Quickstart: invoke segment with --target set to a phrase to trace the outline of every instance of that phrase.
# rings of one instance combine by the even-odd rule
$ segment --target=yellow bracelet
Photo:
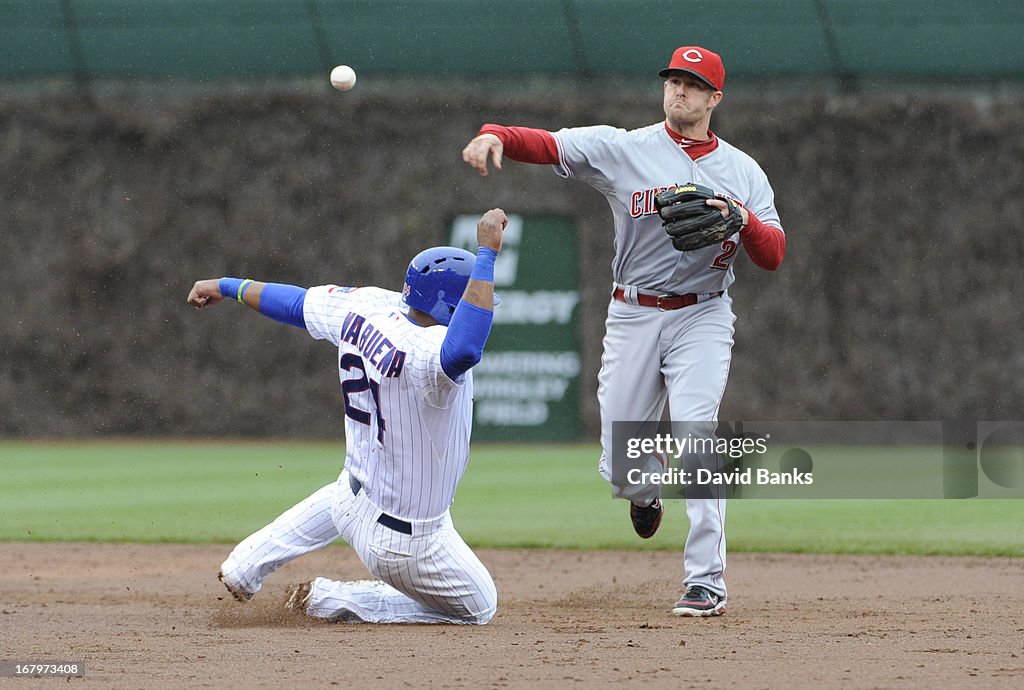
[[[245,279],[239,286],[237,294],[237,301],[243,302],[243,298],[244,292],[248,285],[254,282],[250,279]]]

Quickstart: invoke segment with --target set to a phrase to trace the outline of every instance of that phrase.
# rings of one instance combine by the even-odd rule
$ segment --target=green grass
[[[174,443],[92,442],[84,443],[0,443],[0,539],[49,541],[232,542],[259,528],[294,503],[337,476],[343,461],[343,448],[337,444],[309,444],[182,442]]]
[[[339,443],[215,442],[116,442],[56,443],[0,442],[0,540],[229,543],[240,540],[316,489],[336,479],[344,454]],[[670,500],[662,530],[650,541],[636,539],[629,525],[627,503],[610,498],[610,488],[596,472],[598,451],[595,445],[477,445],[453,508],[456,525],[467,541],[476,546],[681,550],[687,526],[684,503]],[[798,499],[743,499],[728,502],[729,551],[777,551],[829,553],[926,554],[1024,556],[1024,501],[1009,499],[931,500]]]

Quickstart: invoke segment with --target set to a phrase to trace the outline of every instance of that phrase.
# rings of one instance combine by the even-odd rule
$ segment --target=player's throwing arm
[[[463,150],[463,161],[484,176],[488,176],[488,157],[492,161],[496,170],[501,170],[504,146],[501,140],[495,134],[481,134],[471,140]]]

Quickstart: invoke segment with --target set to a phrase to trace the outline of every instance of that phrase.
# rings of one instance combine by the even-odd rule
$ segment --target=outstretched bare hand
[[[221,293],[219,287],[219,279],[209,279],[196,282],[189,293],[187,300],[189,304],[199,309],[219,303],[224,297]]]
[[[496,170],[501,170],[502,166],[503,144],[500,138],[493,134],[487,133],[473,138],[464,149],[462,153],[464,161],[483,176],[488,176],[488,157],[490,156]]]

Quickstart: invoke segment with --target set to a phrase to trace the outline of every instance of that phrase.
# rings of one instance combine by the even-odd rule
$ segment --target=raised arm
[[[217,304],[226,298],[234,299],[274,320],[305,329],[306,325],[303,313],[306,289],[291,285],[264,282],[228,277],[217,279],[198,280],[192,288],[187,299],[188,303],[199,309]]]
[[[522,127],[509,127],[493,124],[485,124],[463,150],[463,161],[484,176],[488,175],[488,158],[493,163],[496,170],[500,170],[502,166],[502,158],[505,154],[514,161],[539,164],[558,164],[557,144],[552,134],[546,130]]]
[[[502,233],[508,222],[506,215],[501,209],[492,209],[485,214],[478,223],[478,249],[476,262],[465,290],[452,316],[440,353],[442,367],[449,378],[455,380],[479,362],[490,331],[493,318],[494,292],[493,280],[495,259],[502,246]]]

